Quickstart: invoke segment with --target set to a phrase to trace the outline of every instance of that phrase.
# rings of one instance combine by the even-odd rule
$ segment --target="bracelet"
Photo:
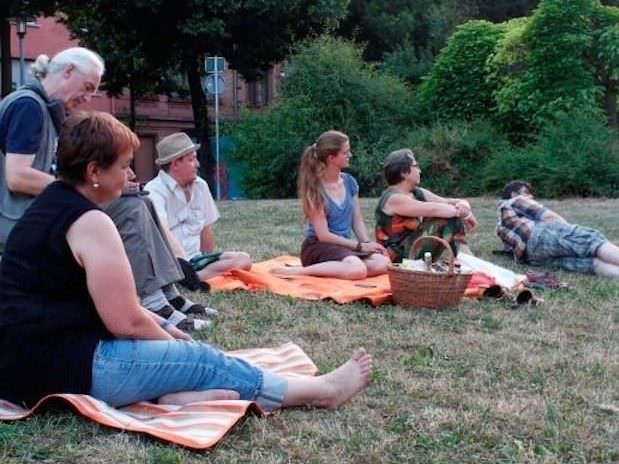
[[[355,251],[360,252],[362,251],[362,242],[358,241],[357,240],[357,244],[355,248]]]
[[[159,325],[163,330],[167,330],[168,327],[172,325],[173,324],[169,321],[165,319],[163,319],[159,324]]]

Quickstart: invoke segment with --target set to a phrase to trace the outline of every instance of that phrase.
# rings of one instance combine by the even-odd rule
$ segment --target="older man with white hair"
[[[58,133],[66,114],[75,111],[81,104],[89,102],[100,83],[104,70],[104,62],[95,52],[81,47],[73,47],[60,52],[51,59],[46,55],[40,55],[31,67],[35,80],[5,97],[0,104],[0,251],[4,248],[7,236],[17,221],[36,196],[55,179],[53,171]]]

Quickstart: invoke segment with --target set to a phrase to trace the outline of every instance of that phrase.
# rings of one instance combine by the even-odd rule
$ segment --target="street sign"
[[[205,92],[211,95],[219,95],[223,93],[225,85],[225,80],[223,76],[212,74],[205,76],[202,80],[202,87]]]
[[[215,73],[224,72],[225,68],[225,59],[222,57],[206,57],[205,62],[205,69],[207,73]]]

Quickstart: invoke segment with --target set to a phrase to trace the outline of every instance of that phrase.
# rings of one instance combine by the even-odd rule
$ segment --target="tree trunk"
[[[606,86],[605,93],[605,106],[607,117],[607,122],[609,127],[616,133],[619,127],[618,120],[617,107],[617,103],[616,82],[612,81]]]
[[[201,173],[204,178],[208,178],[212,171],[212,162],[209,147],[209,130],[207,100],[202,88],[201,83],[202,69],[201,71],[202,61],[200,57],[195,55],[191,56],[186,56],[183,61],[183,66],[188,78],[196,135],[201,146],[201,148],[198,154],[201,167]]]
[[[129,127],[134,133],[136,130],[136,101],[135,96],[133,78],[133,74],[129,80],[129,101],[130,105],[129,122]]]

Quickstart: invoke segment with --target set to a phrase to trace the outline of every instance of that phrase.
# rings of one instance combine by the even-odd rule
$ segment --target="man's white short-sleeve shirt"
[[[190,188],[190,197],[188,201],[183,189],[174,178],[161,169],[157,176],[145,185],[145,189],[149,192],[158,214],[162,219],[166,221],[170,229],[185,251],[189,259],[200,253],[200,235],[203,228],[211,225],[219,219],[220,215],[207,183],[198,176]]]

